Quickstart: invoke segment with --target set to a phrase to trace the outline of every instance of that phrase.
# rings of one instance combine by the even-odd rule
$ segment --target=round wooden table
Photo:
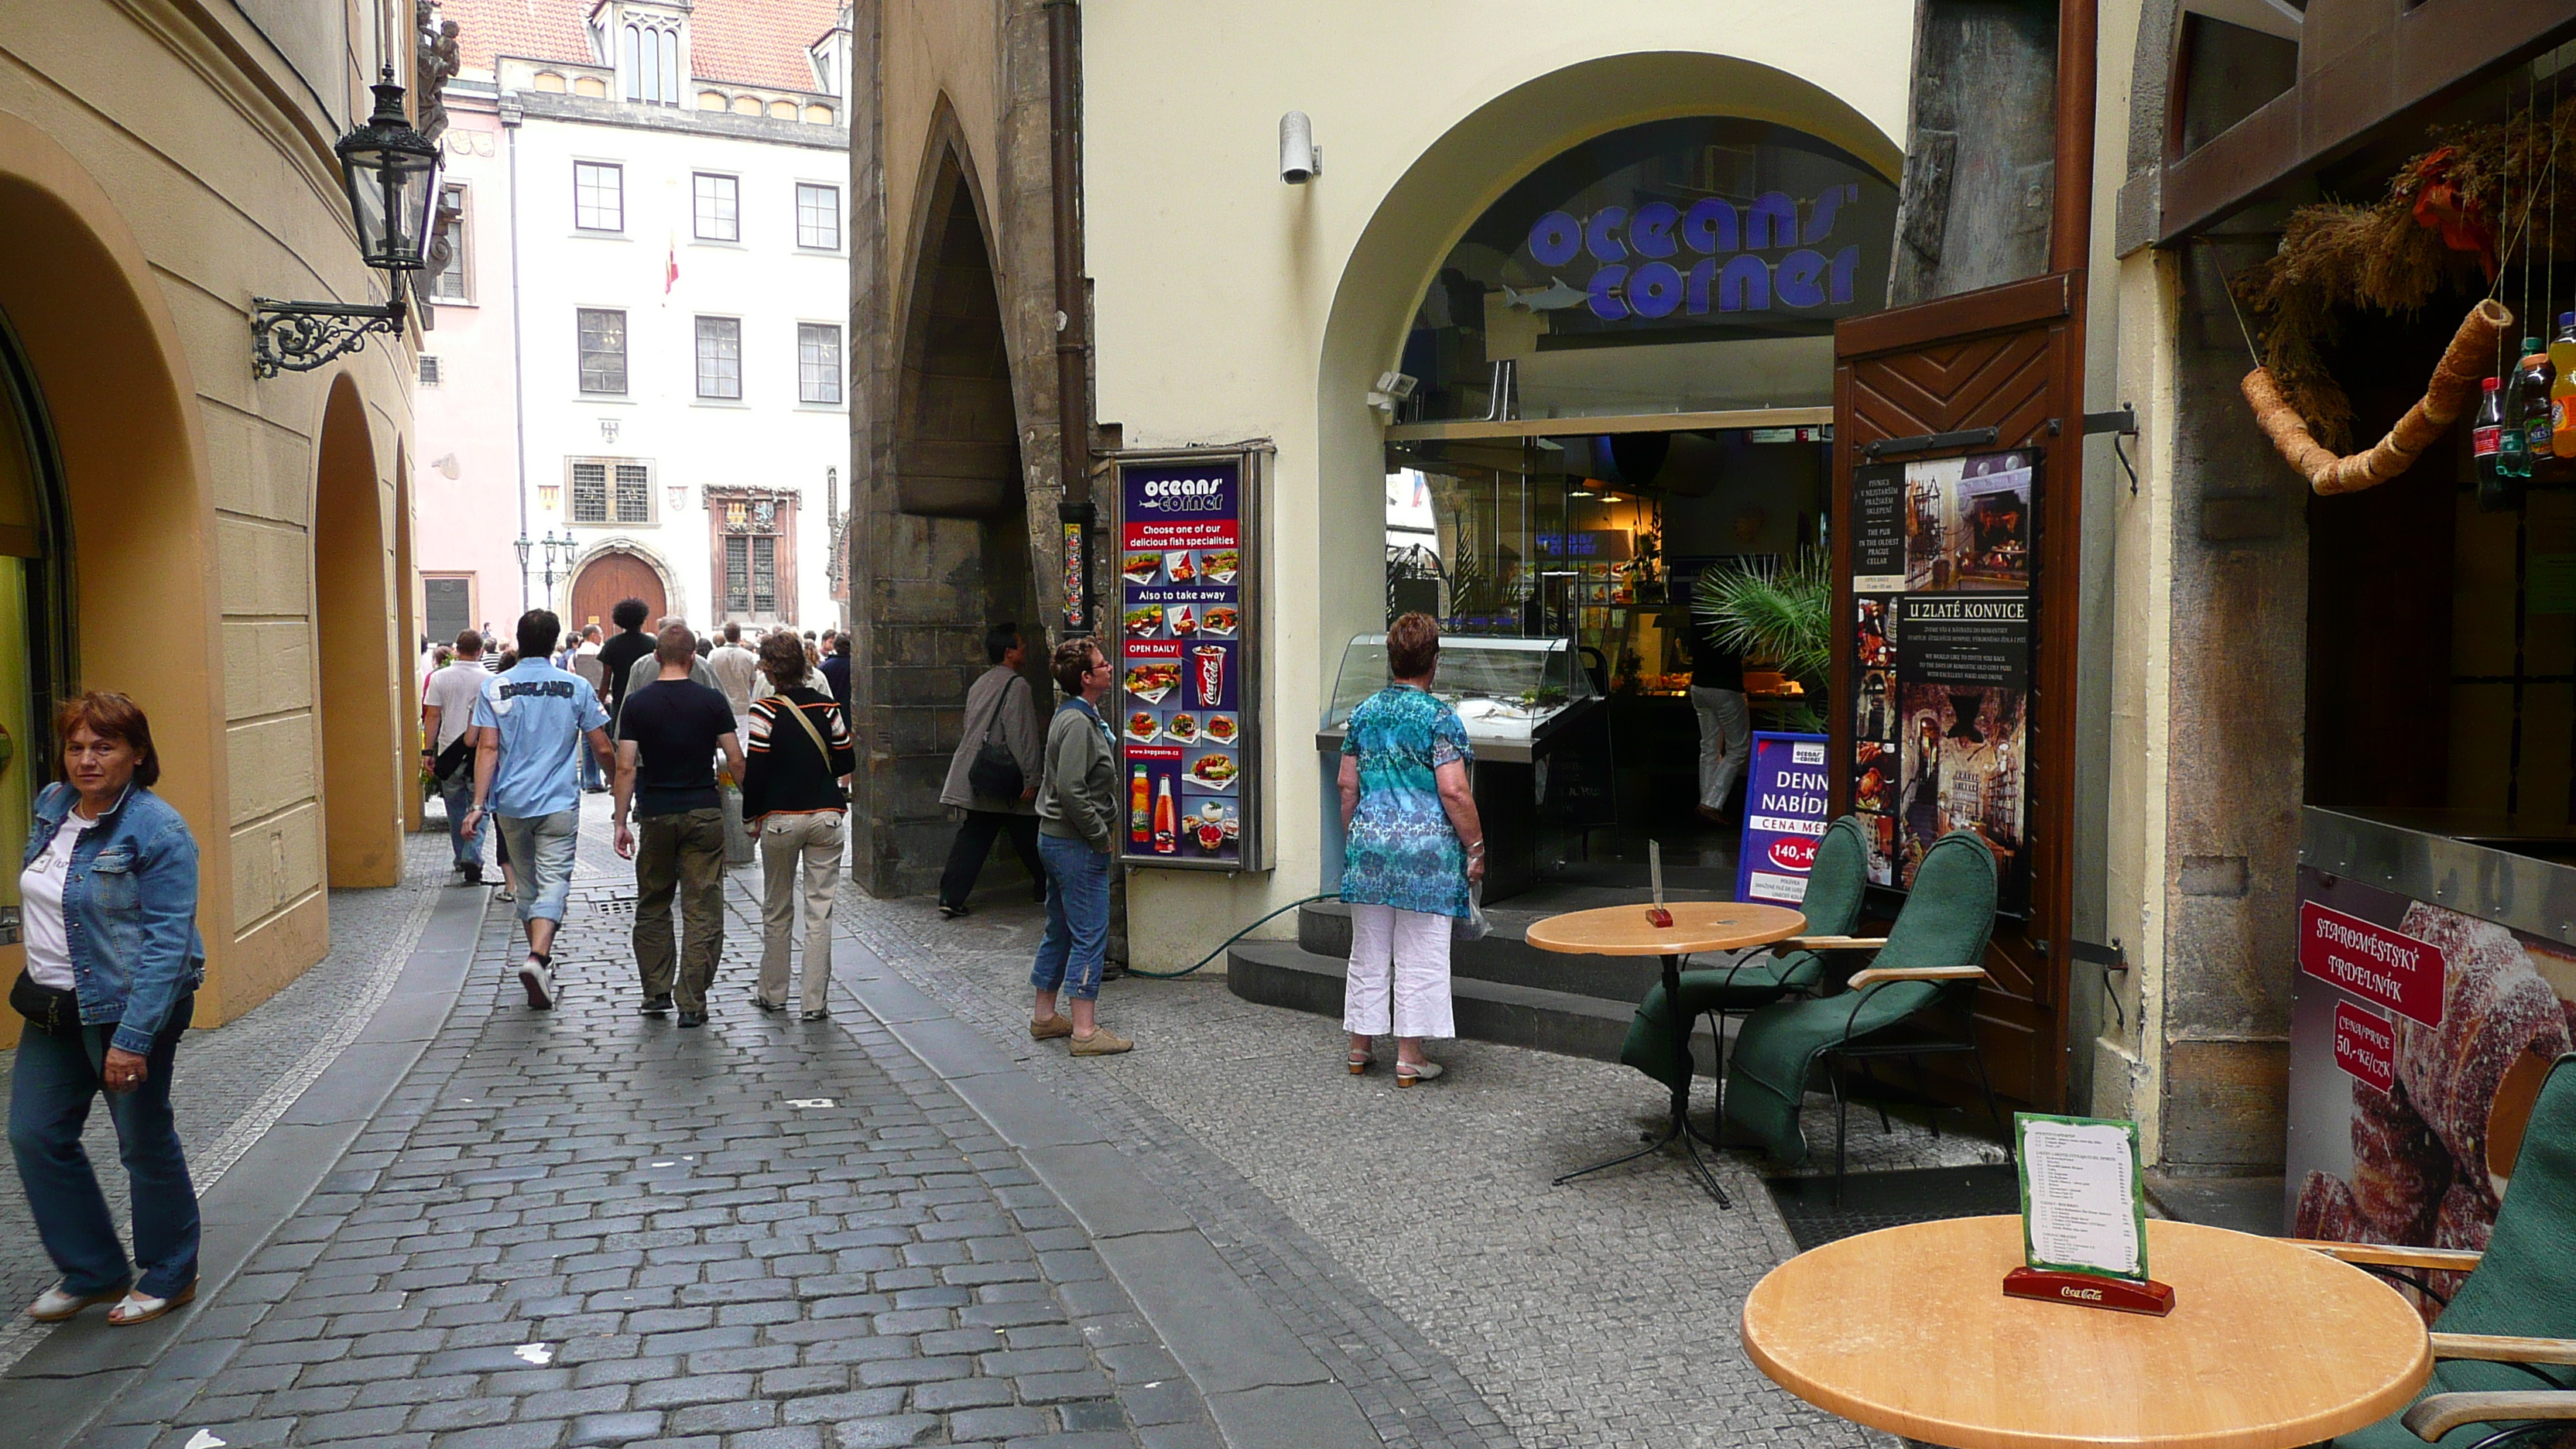
[[[2175,1308],[2162,1318],[2003,1296],[2002,1278],[2024,1260],[2020,1217],[1994,1216],[1911,1224],[1833,1242],[1781,1264],[1755,1287],[1742,1311],[1742,1341],[1755,1364],[1807,1403],[1873,1428],[1957,1449],[2135,1445],[2174,1449],[2287,1449],[2321,1442],[2407,1407],[2431,1373],[2429,1342],[2422,1319],[2394,1290],[2355,1268],[2283,1241],[2165,1220],[2147,1222],[2149,1271],[2175,1291]]]
[[[1660,957],[1679,1073],[1672,1089],[1670,1122],[1664,1135],[1641,1148],[1557,1177],[1556,1184],[1653,1153],[1678,1137],[1699,1180],[1723,1207],[1732,1205],[1710,1166],[1700,1158],[1687,1118],[1693,1058],[1688,1044],[1692,1015],[1681,1010],[1679,972],[1682,957],[1695,952],[1739,950],[1783,940],[1805,931],[1806,919],[1800,912],[1783,907],[1750,903],[1697,901],[1669,903],[1671,926],[1655,926],[1645,904],[1594,909],[1549,917],[1528,926],[1524,939],[1535,948],[1569,954]]]

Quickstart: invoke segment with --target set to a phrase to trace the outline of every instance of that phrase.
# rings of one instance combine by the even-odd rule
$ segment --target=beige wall
[[[219,1025],[264,999],[327,951],[326,856],[351,852],[379,863],[348,883],[384,883],[383,861],[399,862],[399,795],[407,769],[394,720],[410,707],[398,647],[392,467],[409,426],[410,345],[372,339],[364,351],[320,372],[254,380],[246,320],[252,296],[381,302],[381,280],[360,265],[330,143],[364,89],[351,34],[372,59],[372,22],[322,9],[332,36],[317,44],[311,7],[298,7],[300,74],[239,10],[141,1],[53,0],[0,7],[0,181],[23,200],[10,217],[42,216],[49,233],[0,265],[0,301],[27,338],[64,443],[74,540],[81,685],[127,690],[151,712],[166,771],[161,791],[186,814],[203,852],[200,917],[212,961],[197,1020]],[[314,534],[325,396],[342,377],[352,402],[342,415],[363,430],[373,536],[359,586],[334,590],[328,608],[364,612],[360,649],[383,651],[393,687],[360,706],[378,719],[377,743],[351,757],[346,786],[326,801],[318,723]],[[338,58],[329,77],[311,74],[319,54]]]
[[[1096,5],[1085,8],[1086,248],[1096,299],[1098,417],[1133,448],[1268,437],[1279,447],[1268,504],[1264,766],[1277,869],[1240,878],[1141,870],[1130,881],[1132,960],[1149,969],[1185,964],[1267,909],[1323,889],[1324,774],[1311,740],[1346,639],[1382,618],[1382,430],[1362,397],[1378,371],[1395,365],[1418,297],[1450,245],[1515,179],[1575,141],[1650,119],[1717,112],[1775,120],[1821,135],[1894,174],[1904,127],[1914,7],[1900,1],[1673,6],[1646,0],[1602,0],[1577,11],[1520,0],[1331,0],[1302,6]],[[1326,169],[1311,185],[1288,187],[1277,178],[1277,120],[1291,108],[1310,115]]]

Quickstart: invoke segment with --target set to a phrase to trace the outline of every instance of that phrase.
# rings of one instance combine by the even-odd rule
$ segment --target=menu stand
[[[2132,1280],[2087,1273],[2019,1267],[2009,1271],[2003,1281],[2003,1292],[2009,1296],[2161,1317],[2171,1312],[2176,1300],[2171,1286],[2152,1280]]]

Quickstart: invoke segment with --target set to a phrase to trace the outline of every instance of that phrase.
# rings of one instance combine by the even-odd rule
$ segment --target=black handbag
[[[1025,683],[1016,677],[1006,682],[989,714],[978,748],[967,772],[967,781],[974,796],[1014,802],[1023,794],[1026,784],[1024,775],[1016,758],[1008,748],[994,740],[993,731],[1002,708],[1007,703],[1011,687]]]
[[[27,1020],[29,1029],[49,1037],[67,1031],[77,1031],[81,1024],[77,995],[73,990],[51,987],[37,982],[23,968],[9,992],[9,1005]]]

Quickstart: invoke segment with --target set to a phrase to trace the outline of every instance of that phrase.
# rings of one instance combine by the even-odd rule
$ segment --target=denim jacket
[[[203,984],[205,951],[195,925],[199,885],[198,847],[179,812],[147,789],[132,785],[118,804],[77,837],[64,887],[62,913],[83,1025],[115,1024],[111,1046],[147,1055],[177,1001]],[[27,841],[21,870],[48,847],[79,797],[71,785],[49,784],[35,803],[35,826]]]

